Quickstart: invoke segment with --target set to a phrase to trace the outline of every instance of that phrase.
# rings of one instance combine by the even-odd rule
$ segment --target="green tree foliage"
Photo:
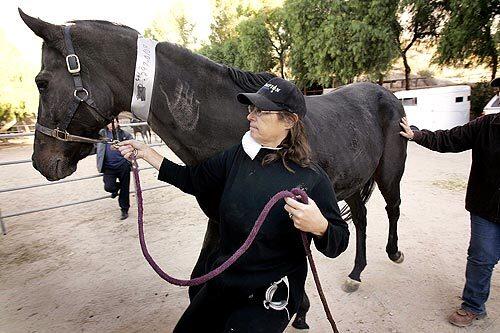
[[[274,57],[278,63],[281,77],[285,78],[285,69],[291,45],[291,39],[290,30],[287,24],[285,9],[279,7],[264,12],[266,25],[273,50]]]
[[[11,126],[17,121],[21,121],[27,118],[32,118],[36,114],[38,101],[38,93],[33,79],[37,71],[35,67],[26,64],[21,54],[12,43],[7,40],[0,30],[0,44],[2,48],[0,55],[0,128],[5,130],[10,126],[5,126],[8,122]]]
[[[176,43],[187,48],[194,48],[197,41],[194,35],[195,24],[190,22],[182,6],[177,8],[174,12],[170,12],[168,15],[161,14],[151,22],[150,26],[145,29],[144,36],[158,41],[167,41]]]
[[[0,129],[6,130],[16,123],[18,121],[26,119],[24,118],[35,116],[29,113],[24,102],[25,101],[20,101],[17,105],[13,105],[10,103],[6,103],[0,102]]]
[[[156,40],[157,41],[163,41],[167,40],[165,28],[164,28],[159,20],[155,19],[156,20],[153,20],[149,27],[145,29],[144,33],[144,37]]]
[[[239,55],[239,59],[240,67],[243,69],[256,72],[268,70],[274,68],[275,62],[272,53],[272,41],[266,26],[266,17],[263,13],[259,13],[250,18],[242,21],[241,21],[236,28],[238,36],[237,40],[238,42],[237,48]]]
[[[215,0],[213,11],[213,21],[210,26],[211,32],[209,36],[209,43],[202,46],[198,51],[201,54],[217,62],[232,66],[237,66],[240,64],[240,60],[237,48],[238,42],[236,26],[242,13],[240,2],[234,3],[230,3],[224,0]]]
[[[495,94],[495,89],[491,87],[490,82],[479,82],[471,86],[471,109],[470,111],[471,115],[471,119],[475,118],[481,115],[486,105]]]
[[[492,78],[496,76],[500,46],[500,1],[496,0],[449,0],[449,18],[442,31],[435,56],[434,61],[441,65],[448,65],[468,67],[483,64],[491,68]]]
[[[203,45],[197,52],[207,57],[216,62],[223,64],[242,68],[241,63],[241,59],[238,50],[238,38],[235,36],[227,39],[220,43]]]
[[[411,69],[407,57],[407,53],[411,47],[422,42],[433,43],[438,33],[438,29],[444,18],[445,12],[444,13],[445,3],[443,0],[403,0],[399,2],[398,19],[398,23],[394,25],[393,29],[398,46],[400,55],[401,55],[405,69],[405,82],[407,91],[410,87],[410,80],[409,80]]]
[[[272,71],[276,66],[283,77],[285,64],[290,43],[290,39],[285,26],[285,17],[281,8],[272,8],[269,1],[241,1],[215,0],[214,21],[211,25],[210,43],[203,46],[198,52],[217,62],[251,71]]]
[[[271,71],[278,65],[278,71],[284,78],[285,63],[290,44],[290,38],[285,26],[285,21],[282,8],[277,8],[271,9],[265,8],[256,12],[249,18],[240,22],[236,28],[238,36],[237,40],[238,44],[237,49],[240,57],[238,62],[243,69],[253,71]]]
[[[196,39],[193,35],[193,31],[195,27],[195,23],[190,23],[185,14],[181,14],[175,17],[175,23],[179,34],[180,42],[179,44],[185,47],[190,47],[196,43]]]
[[[324,86],[330,86],[335,83],[348,83],[361,74],[373,74],[377,75],[389,69],[391,63],[398,55],[398,49],[394,39],[393,31],[396,18],[397,2],[390,0],[374,0],[369,2],[360,0],[343,1],[335,0],[287,0],[284,6],[287,10],[288,25],[292,39],[290,66],[298,84],[302,86],[306,86],[316,82]]]

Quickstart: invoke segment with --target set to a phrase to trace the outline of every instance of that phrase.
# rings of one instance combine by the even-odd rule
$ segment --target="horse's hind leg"
[[[356,231],[356,249],[355,264],[353,269],[349,275],[342,288],[346,292],[352,292],[357,291],[361,282],[360,276],[367,264],[366,257],[366,232],[367,220],[366,215],[367,211],[362,199],[359,191],[345,200],[351,210],[352,218]]]
[[[297,329],[309,329],[309,325],[306,322],[306,315],[310,308],[310,301],[305,291],[303,297],[303,298],[296,315],[294,320],[292,324],[293,327]]]
[[[219,241],[220,237],[219,233],[218,222],[212,219],[209,219],[201,251],[195,266],[191,274],[191,278],[202,276],[202,275],[207,273],[210,268],[213,261],[215,260],[214,255],[219,247]],[[190,300],[192,300],[203,286],[202,284],[198,286],[193,286],[189,287],[188,292]]]
[[[393,155],[389,158],[383,157],[375,173],[375,180],[386,203],[386,210],[389,221],[389,231],[388,240],[386,248],[386,252],[391,260],[396,263],[402,263],[404,260],[404,254],[398,250],[398,241],[397,226],[400,215],[400,206],[401,202],[400,191],[400,182],[404,171],[404,167],[406,156],[406,145],[403,150],[398,151],[402,154]]]
[[[377,181],[380,190],[386,202],[386,210],[389,221],[389,229],[388,240],[386,248],[386,251],[389,257],[393,262],[400,263],[404,262],[404,253],[398,250],[398,241],[397,226],[400,215],[400,206],[401,202],[400,195],[400,182],[395,180],[390,182]]]

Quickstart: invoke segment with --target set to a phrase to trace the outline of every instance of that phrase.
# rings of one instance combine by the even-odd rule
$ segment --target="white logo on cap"
[[[279,92],[281,90],[277,85],[269,84],[271,83],[267,83],[263,86],[266,87],[273,93],[274,92]]]

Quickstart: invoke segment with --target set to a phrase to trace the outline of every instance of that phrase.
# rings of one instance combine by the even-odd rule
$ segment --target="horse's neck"
[[[245,114],[244,107],[237,103],[235,96],[240,91],[228,76],[224,67],[178,46],[168,43],[159,43],[156,48],[156,73],[150,113],[148,118],[148,122],[152,128],[185,163],[196,163],[237,142],[246,128]]]

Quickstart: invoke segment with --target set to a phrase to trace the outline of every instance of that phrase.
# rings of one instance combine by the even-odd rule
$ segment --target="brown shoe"
[[[485,317],[485,314],[483,314],[479,315],[469,311],[467,311],[463,309],[458,309],[448,317],[449,322],[454,325],[460,327],[465,327],[470,326],[475,319],[481,319]]]

